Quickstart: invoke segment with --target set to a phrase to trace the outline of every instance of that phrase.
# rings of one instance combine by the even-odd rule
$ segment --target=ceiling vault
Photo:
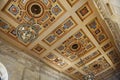
[[[111,19],[111,16],[115,13],[111,10],[109,2],[105,2],[104,0],[1,0],[0,3],[1,7],[0,8],[0,38],[1,38],[8,42],[12,45],[17,47],[21,50],[26,52],[26,54],[30,54],[32,56],[36,57],[50,66],[67,75],[76,80],[82,79],[83,76],[88,73],[88,69],[89,70],[96,76],[99,76],[103,73],[102,77],[105,73],[105,72],[110,73],[115,70],[117,69],[117,67],[120,63],[120,56],[119,52],[120,48],[120,42],[118,38],[120,36],[115,34],[115,32],[119,26],[115,21]],[[19,39],[16,32],[17,26],[21,24],[29,22],[31,18],[34,18],[36,26],[33,27],[34,31],[38,33],[38,35],[34,40],[27,42],[26,40],[25,42]],[[86,68],[84,68],[84,66],[81,60],[84,61]],[[108,75],[103,76],[107,78]],[[97,80],[101,79],[97,77]],[[119,44],[116,43],[119,42]]]

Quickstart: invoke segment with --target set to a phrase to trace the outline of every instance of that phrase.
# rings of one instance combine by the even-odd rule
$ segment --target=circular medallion
[[[35,4],[36,5],[32,5],[31,10],[32,13],[36,15],[36,14],[40,14],[41,12],[41,7],[40,6]]]
[[[81,46],[80,43],[76,42],[72,43],[70,47],[71,51],[76,52],[79,50],[80,50]]]
[[[79,45],[77,44],[73,44],[72,47],[72,49],[77,49]]]
[[[44,11],[42,3],[38,2],[30,2],[32,3],[28,3],[27,7],[27,11],[30,16],[33,17],[33,15],[36,19],[37,18],[42,16]]]

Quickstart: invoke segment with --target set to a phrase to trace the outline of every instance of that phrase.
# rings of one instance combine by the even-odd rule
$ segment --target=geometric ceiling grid
[[[13,1],[8,1],[7,5],[5,5],[3,9],[2,9],[4,13],[8,15],[10,17],[16,22],[19,24],[21,23],[32,22],[30,23],[35,23],[36,27],[35,25],[35,31],[40,33],[46,30],[50,26],[54,23],[53,22],[57,21],[58,18],[65,13],[65,10],[63,6],[59,4],[61,3],[60,2],[55,0],[41,0],[43,1],[38,0],[34,1],[30,0],[21,1],[23,0],[15,0]],[[32,20],[30,19],[34,18],[34,20]]]
[[[113,39],[111,33],[107,30],[108,26],[100,15],[94,3],[94,0],[6,0],[5,0],[0,1],[1,8],[0,9],[0,37],[12,45],[25,52],[35,58],[39,59],[50,66],[56,70],[69,76],[75,80],[77,80],[82,79],[83,75],[87,74],[87,73],[91,72],[97,76],[101,75],[103,73],[108,72],[109,68],[115,70],[117,65],[118,67],[120,63],[120,56],[118,50],[114,44]],[[19,39],[18,38],[16,32],[17,26],[23,23],[34,23],[35,25],[33,29],[38,35],[33,41],[29,42],[24,42]]]

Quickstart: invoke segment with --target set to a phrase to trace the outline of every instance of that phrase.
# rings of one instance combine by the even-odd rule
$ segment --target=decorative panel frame
[[[16,28],[11,28],[10,33],[9,31],[10,36],[14,37],[12,38],[17,38],[16,32]]]
[[[46,61],[51,63],[51,66],[53,64],[59,67],[59,68],[63,68],[67,66],[68,65],[63,59],[56,55],[52,53],[48,53],[45,57],[44,55],[44,58]]]
[[[92,52],[94,53],[89,54],[83,58],[79,59],[81,60],[75,64],[78,68],[89,62],[96,58],[97,57],[101,55],[100,51],[96,50],[98,51]],[[83,63],[84,61],[84,64]]]
[[[97,41],[99,44],[103,43],[104,41],[108,39],[108,37],[104,30],[102,26],[98,20],[96,16],[93,20],[90,21],[92,22],[90,22],[86,25],[89,30],[94,37]]]
[[[46,50],[44,47],[39,44],[37,44],[32,48],[32,52],[33,51],[38,54],[40,55],[41,54]]]
[[[85,67],[87,68],[84,68],[83,66],[83,71],[85,71],[87,73],[91,72],[96,75],[97,74],[101,72],[110,67],[110,65],[104,57],[102,57],[98,59],[92,63]]]
[[[61,38],[66,34],[72,29],[76,27],[77,24],[74,19],[70,16],[71,17],[69,17],[65,20],[53,31],[47,36],[42,40],[49,45],[53,45],[55,42]]]
[[[120,57],[115,49],[113,49],[113,50],[107,53],[108,58],[109,57],[113,64],[115,64],[120,63]]]
[[[73,73],[72,76],[78,79],[82,79],[83,78],[83,74],[78,71],[77,71]]]
[[[109,50],[109,49],[113,47],[111,42],[109,42],[102,47],[102,48],[105,52]]]
[[[84,20],[93,13],[92,9],[90,8],[92,7],[90,7],[88,2],[87,2],[77,10],[76,13],[82,21]]]
[[[83,31],[81,28],[79,31],[78,31],[66,40],[54,50],[58,51],[57,52],[66,58],[71,61],[74,61],[80,57],[86,54],[95,47],[93,43],[91,41]]]
[[[70,67],[65,70],[67,73],[71,73],[76,70],[74,67]]]
[[[11,30],[12,26],[10,24],[0,17],[0,30],[4,32],[5,33],[7,33]]]

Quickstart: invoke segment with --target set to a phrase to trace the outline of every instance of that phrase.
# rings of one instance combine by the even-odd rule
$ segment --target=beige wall
[[[48,67],[43,63],[42,62],[38,62],[38,61],[34,59],[29,56],[18,50],[16,50],[5,43],[4,43],[0,41],[0,62],[2,62],[6,67],[8,71],[9,80],[72,80],[70,79],[66,76]]]

